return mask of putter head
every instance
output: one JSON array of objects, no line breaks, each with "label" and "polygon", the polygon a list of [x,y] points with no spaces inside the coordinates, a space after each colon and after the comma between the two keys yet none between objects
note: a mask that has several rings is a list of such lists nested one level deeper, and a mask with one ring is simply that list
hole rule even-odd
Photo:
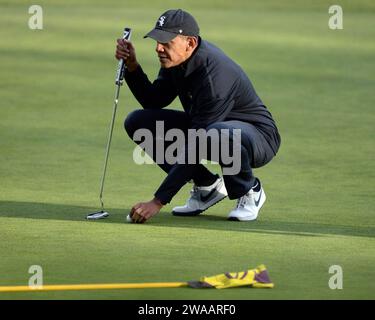
[{"label": "putter head", "polygon": [[100,211],[88,214],[86,217],[87,220],[96,220],[105,218],[109,216],[109,213],[105,211],[101,210],[103,211]]}]

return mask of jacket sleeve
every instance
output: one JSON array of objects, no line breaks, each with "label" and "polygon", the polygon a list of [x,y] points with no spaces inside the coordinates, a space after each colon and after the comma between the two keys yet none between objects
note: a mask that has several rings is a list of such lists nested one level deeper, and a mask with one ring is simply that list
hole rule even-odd
[{"label": "jacket sleeve", "polygon": [[169,74],[167,70],[161,69],[156,80],[152,84],[149,80],[147,76],[143,71],[140,65],[137,69],[132,72],[125,71],[125,79],[130,89],[137,100],[141,104],[144,109],[159,109],[163,108],[167,106],[175,99],[177,95],[177,91]]}]

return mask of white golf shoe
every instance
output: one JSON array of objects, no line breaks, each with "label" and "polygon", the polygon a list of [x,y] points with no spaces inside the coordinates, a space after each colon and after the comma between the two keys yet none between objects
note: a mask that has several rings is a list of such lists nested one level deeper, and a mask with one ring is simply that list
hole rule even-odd
[{"label": "white golf shoe", "polygon": [[249,192],[237,200],[237,204],[235,209],[234,209],[229,213],[228,220],[235,221],[249,221],[256,220],[260,209],[266,200],[266,196],[259,180],[260,179],[256,179],[257,181],[257,185],[248,191]]},{"label": "white golf shoe", "polygon": [[193,216],[198,215],[223,199],[227,196],[227,191],[223,180],[220,176],[212,185],[202,187],[194,185],[191,191],[191,197],[189,198],[184,206],[178,206],[173,209],[172,214],[178,216]]}]

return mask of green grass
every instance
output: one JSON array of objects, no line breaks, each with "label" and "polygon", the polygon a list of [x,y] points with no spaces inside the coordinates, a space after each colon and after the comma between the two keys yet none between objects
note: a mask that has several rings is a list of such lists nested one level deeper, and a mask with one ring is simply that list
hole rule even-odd
[{"label": "green grass", "polygon": [[[275,286],[272,290],[246,289],[211,290],[165,289],[0,294],[1,299],[375,299],[375,260],[374,177],[374,128],[375,42],[375,7],[372,1],[339,1],[344,10],[344,30],[334,31],[328,29],[328,1],[251,1],[183,1],[179,6],[190,10],[200,23],[203,37],[217,44],[246,70],[260,95],[276,119],[283,140],[279,155],[267,166],[255,171],[263,182],[268,199],[257,221],[252,223],[231,223],[224,219],[234,203],[227,199],[196,218],[177,218],[170,215],[171,207],[185,201],[190,186],[186,186],[161,213],[145,225],[125,224],[124,217],[136,202],[149,199],[165,175],[153,165],[137,166],[132,161],[133,144],[122,130],[123,118],[139,106],[125,85],[122,89],[105,188],[105,202],[112,217],[104,221],[90,222],[84,220],[86,213],[98,209],[98,192],[114,92],[114,44],[125,24],[134,28],[133,40],[140,62],[151,78],[157,74],[158,68],[153,41],[141,39],[162,11],[177,5],[171,1],[39,1],[44,9],[44,31],[32,31],[27,28],[29,2],[17,0],[0,3],[0,253],[0,285],[27,285],[29,276],[28,268],[35,264],[43,266],[45,284],[181,281],[198,279],[202,276],[252,268],[262,263],[266,264]],[[334,264],[343,266],[344,290],[330,290],[328,268]]]}]

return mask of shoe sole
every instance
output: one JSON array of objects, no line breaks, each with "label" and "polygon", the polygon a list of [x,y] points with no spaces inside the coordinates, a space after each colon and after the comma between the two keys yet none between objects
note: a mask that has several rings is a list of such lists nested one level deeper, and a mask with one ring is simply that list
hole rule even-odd
[{"label": "shoe sole", "polygon": [[249,221],[253,221],[257,220],[257,218],[253,219],[240,219],[236,217],[230,217],[226,219],[229,221],[235,221],[240,222]]},{"label": "shoe sole", "polygon": [[215,205],[220,202],[228,196],[225,196],[205,209],[203,210],[198,210],[191,212],[178,212],[172,211],[172,214],[175,216],[196,216],[207,210]]}]

